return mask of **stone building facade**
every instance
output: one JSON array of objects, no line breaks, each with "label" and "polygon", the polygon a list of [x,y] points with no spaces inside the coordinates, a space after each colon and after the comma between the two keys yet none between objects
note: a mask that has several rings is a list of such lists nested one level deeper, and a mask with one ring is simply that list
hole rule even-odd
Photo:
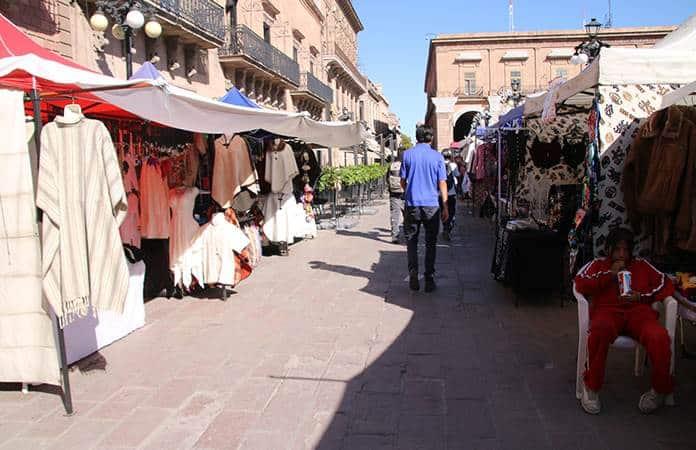
[{"label": "stone building facade", "polygon": [[[570,64],[570,59],[576,46],[588,38],[584,30],[483,33],[440,35],[430,41],[424,89],[427,95],[427,109],[425,122],[434,128],[437,149],[447,148],[451,142],[463,139],[468,133],[475,115],[484,111],[490,112],[492,122],[509,107],[512,81],[519,82],[521,96],[546,89],[550,82],[558,77],[571,78],[580,73],[582,67]],[[671,26],[608,29],[602,29],[599,39],[613,46],[630,47],[649,47],[676,28]]]},{"label": "stone building facade", "polygon": [[[350,0],[141,0],[145,4],[153,8],[163,28],[162,37],[150,40],[141,29],[133,38],[132,55],[134,72],[146,61],[152,62],[168,82],[208,97],[221,97],[232,85],[264,107],[292,111],[307,111],[313,118],[325,120],[361,120],[361,110],[379,111],[371,114],[391,115],[392,122],[399,122],[388,110],[389,104],[381,89],[374,103],[365,104],[364,97],[368,92],[368,80],[358,67],[358,33],[363,30],[363,25]],[[90,27],[89,20],[96,8],[96,0],[0,0],[0,11],[42,45],[72,59],[88,68],[119,78],[126,78],[125,48],[112,32],[113,19],[109,18],[109,28],[104,32],[96,32]],[[333,149],[334,161],[340,161],[340,149]],[[374,117],[369,117],[369,127],[374,130]],[[328,151],[323,158],[328,162]]]}]

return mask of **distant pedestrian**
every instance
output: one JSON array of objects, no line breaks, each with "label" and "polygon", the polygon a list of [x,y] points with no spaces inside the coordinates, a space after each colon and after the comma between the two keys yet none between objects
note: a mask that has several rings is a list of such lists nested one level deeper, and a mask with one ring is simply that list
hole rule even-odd
[{"label": "distant pedestrian", "polygon": [[418,241],[421,224],[425,229],[426,250],[425,259],[425,292],[433,292],[436,286],[434,281],[437,237],[439,230],[440,221],[446,222],[449,218],[447,208],[440,209],[439,199],[446,205],[448,201],[447,176],[444,159],[441,154],[432,148],[430,144],[434,138],[432,128],[425,126],[419,126],[416,131],[417,145],[404,153],[400,173],[405,202],[404,225],[404,231],[408,244],[408,255],[409,285],[412,290],[420,290],[418,260]]},{"label": "distant pedestrian", "polygon": [[390,201],[391,236],[392,243],[398,243],[403,228],[404,208],[404,190],[401,184],[400,169],[401,171],[401,151],[396,159],[391,162],[388,174],[388,181]]},{"label": "distant pedestrian", "polygon": [[448,214],[448,219],[443,221],[443,239],[447,241],[451,241],[451,230],[452,232],[456,211],[456,196],[460,178],[460,174],[457,163],[452,160],[452,156],[450,151],[444,151],[443,156],[445,160],[447,177],[446,181],[448,192],[448,197],[446,205],[441,205],[442,209],[446,207]]}]

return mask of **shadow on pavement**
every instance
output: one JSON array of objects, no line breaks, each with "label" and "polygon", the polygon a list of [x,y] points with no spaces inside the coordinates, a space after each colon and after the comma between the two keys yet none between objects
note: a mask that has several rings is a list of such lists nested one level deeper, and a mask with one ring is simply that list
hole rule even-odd
[{"label": "shadow on pavement", "polygon": [[664,409],[652,417],[641,416],[637,408],[638,397],[649,385],[648,375],[638,379],[632,376],[632,354],[616,350],[610,352],[605,389],[602,396],[606,408],[599,417],[583,414],[574,395],[577,328],[575,304],[560,308],[556,301],[524,303],[515,309],[513,294],[492,279],[489,272],[493,242],[489,223],[473,218],[460,216],[458,233],[449,245],[438,245],[438,292],[431,294],[410,291],[406,283],[406,247],[395,247],[394,251],[381,250],[379,260],[369,269],[311,261],[311,268],[364,279],[367,284],[359,290],[385,300],[384,317],[398,318],[382,322],[372,338],[370,354],[360,374],[348,379],[327,374],[321,384],[344,385],[343,397],[330,418],[316,449],[567,449],[643,448],[647,449],[690,448],[696,440],[696,362],[678,360],[679,397],[684,400],[679,407]]}]

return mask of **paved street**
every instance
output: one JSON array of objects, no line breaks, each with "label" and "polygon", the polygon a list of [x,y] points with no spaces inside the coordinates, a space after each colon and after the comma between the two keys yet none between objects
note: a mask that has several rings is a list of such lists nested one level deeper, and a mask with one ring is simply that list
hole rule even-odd
[{"label": "paved street", "polygon": [[72,373],[77,415],[65,418],[59,397],[48,393],[0,392],[0,449],[51,448],[236,449],[531,449],[601,449],[620,448],[660,450],[692,449],[696,444],[696,361],[677,360],[679,406],[645,417],[638,412],[637,399],[648,386],[648,377],[632,377],[632,353],[611,351],[601,416],[586,416],[575,401],[576,310],[573,304],[560,308],[557,299],[527,298],[515,309],[511,294],[488,276],[493,239],[491,226],[480,219],[460,216],[453,242],[439,244],[439,291],[434,295],[410,292],[405,281],[405,247],[389,244],[387,209],[380,205],[379,215],[363,217],[358,227],[342,232],[325,231],[317,239],[292,246],[290,258],[265,258],[260,269],[225,303],[217,299],[154,300],[146,304],[147,326],[82,363]]}]

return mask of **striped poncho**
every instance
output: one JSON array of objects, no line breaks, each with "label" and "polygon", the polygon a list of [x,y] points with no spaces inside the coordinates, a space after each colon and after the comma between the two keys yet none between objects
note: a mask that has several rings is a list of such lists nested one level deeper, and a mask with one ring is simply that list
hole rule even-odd
[{"label": "striped poncho", "polygon": [[37,206],[44,211],[42,240],[43,282],[44,293],[63,326],[91,311],[94,315],[103,310],[122,311],[128,287],[128,270],[118,229],[127,212],[127,202],[115,149],[105,126],[99,121],[83,118],[76,123],[69,123],[60,117],[44,128],[42,134],[37,200]]}]

